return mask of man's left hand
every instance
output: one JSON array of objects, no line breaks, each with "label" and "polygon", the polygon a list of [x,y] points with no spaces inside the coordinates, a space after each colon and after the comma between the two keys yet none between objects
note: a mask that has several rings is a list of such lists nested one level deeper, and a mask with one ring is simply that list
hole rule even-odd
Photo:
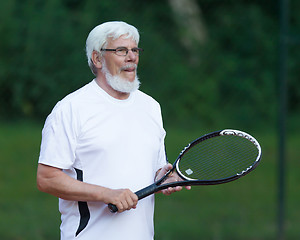
[{"label": "man's left hand", "polygon": [[[163,183],[168,183],[172,182],[183,181],[183,180],[176,172],[172,172]],[[156,177],[156,181],[157,180],[163,177],[168,171],[172,169],[172,165],[169,163],[164,166],[164,167],[160,169]],[[161,191],[164,195],[169,195],[175,192],[183,190],[181,186],[177,186],[175,187],[170,187]],[[186,186],[185,188],[188,190],[192,189],[191,188],[191,186]]]}]

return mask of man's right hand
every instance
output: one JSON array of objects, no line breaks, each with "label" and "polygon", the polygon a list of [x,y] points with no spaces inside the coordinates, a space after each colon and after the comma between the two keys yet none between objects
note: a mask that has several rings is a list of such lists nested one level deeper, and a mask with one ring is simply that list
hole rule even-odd
[{"label": "man's right hand", "polygon": [[112,204],[116,205],[117,209],[118,207],[118,212],[121,212],[132,209],[132,208],[135,209],[138,202],[138,198],[136,194],[134,194],[131,190],[127,189],[115,189],[117,190],[111,189],[106,189],[103,195],[104,197],[104,202],[107,204],[111,203]]}]

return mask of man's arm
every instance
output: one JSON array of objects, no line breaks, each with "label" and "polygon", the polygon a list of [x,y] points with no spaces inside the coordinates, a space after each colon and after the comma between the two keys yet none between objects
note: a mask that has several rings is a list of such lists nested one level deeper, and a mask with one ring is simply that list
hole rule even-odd
[{"label": "man's arm", "polygon": [[136,207],[138,199],[134,193],[128,189],[119,189],[115,190],[96,185],[85,183],[72,178],[66,174],[60,169],[42,164],[38,164],[37,175],[37,186],[39,190],[53,195],[60,198],[67,200],[80,201],[100,201],[106,203],[106,204],[111,203],[117,206],[120,212],[131,209]]}]

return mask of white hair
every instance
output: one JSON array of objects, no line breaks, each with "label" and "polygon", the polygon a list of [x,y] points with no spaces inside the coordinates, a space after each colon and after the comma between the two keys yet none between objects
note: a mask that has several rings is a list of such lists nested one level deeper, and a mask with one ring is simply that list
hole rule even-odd
[{"label": "white hair", "polygon": [[114,40],[118,38],[123,35],[126,35],[126,38],[132,38],[138,45],[139,41],[139,36],[140,38],[138,31],[135,27],[124,22],[118,21],[114,21],[110,22],[107,22],[99,25],[94,28],[89,34],[86,41],[86,55],[88,60],[88,64],[90,68],[94,75],[96,75],[95,69],[94,65],[92,61],[92,55],[93,51],[101,52],[100,51],[100,49],[104,47],[107,43],[108,38],[112,38]]}]

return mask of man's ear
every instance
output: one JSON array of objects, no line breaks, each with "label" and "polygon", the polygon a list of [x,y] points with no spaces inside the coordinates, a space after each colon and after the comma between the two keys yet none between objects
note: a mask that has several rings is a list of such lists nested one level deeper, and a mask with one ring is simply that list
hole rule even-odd
[{"label": "man's ear", "polygon": [[95,51],[93,51],[92,54],[92,60],[94,65],[97,69],[101,69],[102,67],[101,56],[99,52]]}]

